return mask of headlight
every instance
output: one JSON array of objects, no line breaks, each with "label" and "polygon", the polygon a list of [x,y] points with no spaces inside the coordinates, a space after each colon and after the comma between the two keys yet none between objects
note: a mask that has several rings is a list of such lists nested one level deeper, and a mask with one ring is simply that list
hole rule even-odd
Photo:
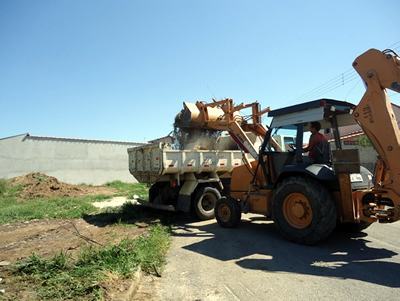
[{"label": "headlight", "polygon": [[363,179],[361,174],[350,174],[350,178],[351,182],[363,182]]}]

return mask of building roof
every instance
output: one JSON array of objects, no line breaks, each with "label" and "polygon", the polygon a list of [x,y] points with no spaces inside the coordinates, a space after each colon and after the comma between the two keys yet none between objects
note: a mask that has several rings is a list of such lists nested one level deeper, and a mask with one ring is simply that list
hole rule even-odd
[{"label": "building roof", "polygon": [[158,138],[148,141],[148,143],[152,143],[150,144],[161,142],[165,142],[172,143],[174,139],[171,135],[166,135],[168,136],[165,136]]},{"label": "building roof", "polygon": [[[359,135],[363,134],[361,127],[357,124],[354,125],[346,126],[339,128],[340,136],[343,137],[343,138],[349,136]],[[397,121],[399,128],[400,126],[400,106],[397,105],[392,103],[392,107]]]},{"label": "building roof", "polygon": [[135,142],[121,141],[103,140],[91,139],[71,138],[55,137],[39,136],[35,136],[28,134],[30,133],[24,133],[26,134],[22,134],[1,138],[0,139],[1,140],[3,140],[12,138],[21,137],[23,141],[27,140],[48,141],[68,142],[83,143],[89,143],[110,144],[114,144],[132,146],[138,146],[144,144],[142,143]]},{"label": "building roof", "polygon": [[24,137],[30,134],[28,133],[22,133],[24,134],[19,134],[11,136],[7,136],[7,137],[0,138],[0,140],[12,139],[13,138],[20,137]]}]

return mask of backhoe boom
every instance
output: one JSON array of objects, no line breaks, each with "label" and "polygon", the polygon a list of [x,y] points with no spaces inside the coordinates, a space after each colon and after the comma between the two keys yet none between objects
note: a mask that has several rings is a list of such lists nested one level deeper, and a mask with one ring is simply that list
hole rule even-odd
[{"label": "backhoe boom", "polygon": [[390,199],[396,207],[391,218],[395,219],[399,219],[400,201],[400,133],[399,126],[393,111],[391,102],[386,92],[386,88],[400,93],[400,60],[396,53],[390,50],[382,51],[371,49],[361,55],[354,61],[353,66],[366,84],[366,91],[360,102],[352,114],[374,146],[379,156],[375,172],[375,186],[373,191],[376,197],[382,199]]}]

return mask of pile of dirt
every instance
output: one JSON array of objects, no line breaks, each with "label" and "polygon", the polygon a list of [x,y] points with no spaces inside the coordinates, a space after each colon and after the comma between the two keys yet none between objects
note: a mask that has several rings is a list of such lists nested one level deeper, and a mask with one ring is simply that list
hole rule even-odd
[{"label": "pile of dirt", "polygon": [[51,197],[69,197],[98,194],[109,195],[113,194],[117,191],[115,189],[103,186],[74,185],[61,182],[56,178],[42,173],[35,172],[22,176],[16,177],[11,180],[11,185],[20,185],[24,188],[19,196],[24,199],[44,197],[46,198]]}]

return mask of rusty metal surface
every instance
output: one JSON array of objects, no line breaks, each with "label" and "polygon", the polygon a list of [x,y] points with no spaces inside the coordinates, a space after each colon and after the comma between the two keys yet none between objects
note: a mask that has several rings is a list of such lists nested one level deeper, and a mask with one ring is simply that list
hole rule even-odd
[{"label": "rusty metal surface", "polygon": [[340,188],[340,202],[342,222],[353,222],[355,219],[355,208],[353,199],[352,194],[351,184],[350,177],[348,173],[339,173],[338,176]]}]

